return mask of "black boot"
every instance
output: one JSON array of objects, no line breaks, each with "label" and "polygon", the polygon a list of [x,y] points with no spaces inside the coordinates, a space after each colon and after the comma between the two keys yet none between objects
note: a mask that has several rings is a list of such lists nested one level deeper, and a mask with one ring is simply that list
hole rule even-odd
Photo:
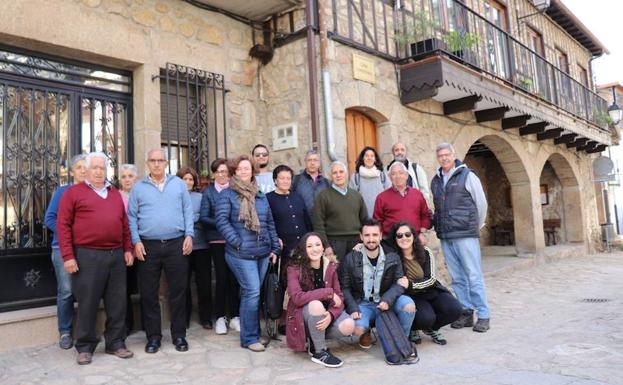
[{"label": "black boot", "polygon": [[473,314],[473,310],[471,309],[464,309],[464,310],[460,317],[455,321],[451,324],[451,327],[455,329],[459,329],[465,327],[471,327],[474,325]]}]

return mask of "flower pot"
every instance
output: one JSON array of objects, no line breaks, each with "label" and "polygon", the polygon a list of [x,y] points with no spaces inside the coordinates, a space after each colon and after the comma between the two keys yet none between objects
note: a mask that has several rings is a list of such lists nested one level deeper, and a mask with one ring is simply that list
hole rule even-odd
[{"label": "flower pot", "polygon": [[445,48],[444,47],[443,43],[440,39],[434,38],[424,40],[420,41],[410,44],[411,56],[416,56],[428,53]]}]

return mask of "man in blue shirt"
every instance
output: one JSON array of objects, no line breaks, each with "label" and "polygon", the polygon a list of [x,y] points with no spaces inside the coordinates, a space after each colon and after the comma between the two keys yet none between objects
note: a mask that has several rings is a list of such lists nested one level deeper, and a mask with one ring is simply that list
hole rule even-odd
[{"label": "man in blue shirt", "polygon": [[193,208],[186,184],[178,177],[166,174],[167,162],[166,153],[161,149],[154,149],[147,152],[146,166],[149,172],[144,179],[135,184],[130,195],[128,210],[129,227],[136,254],[143,323],[148,341],[144,351],[155,354],[159,349],[162,336],[159,297],[160,276],[163,268],[168,282],[171,319],[171,336],[177,351],[188,351],[188,344],[186,340],[186,295],[189,263],[186,257],[191,253],[194,233]]},{"label": "man in blue shirt", "polygon": [[[72,330],[72,326],[74,314],[74,299],[72,294],[71,277],[64,269],[64,262],[61,256],[57,236],[57,224],[58,210],[61,198],[64,193],[71,184],[61,186],[55,191],[45,214],[44,220],[46,227],[53,232],[52,249],[51,257],[55,272],[57,283],[57,315],[59,334],[60,334],[59,345],[62,349],[70,349],[73,345]],[[73,177],[73,184],[77,184],[83,182],[86,177],[86,166],[84,154],[80,154],[73,157],[71,161],[71,174]]]}]

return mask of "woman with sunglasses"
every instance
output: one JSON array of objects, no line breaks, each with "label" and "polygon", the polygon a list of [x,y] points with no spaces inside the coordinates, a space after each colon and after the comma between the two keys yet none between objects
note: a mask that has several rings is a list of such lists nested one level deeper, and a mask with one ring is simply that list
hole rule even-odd
[{"label": "woman with sunglasses", "polygon": [[436,279],[436,272],[435,259],[430,250],[422,245],[416,236],[417,232],[408,222],[398,222],[392,228],[391,237],[402,260],[404,271],[409,283],[404,293],[414,300],[417,310],[411,330],[410,340],[415,343],[422,343],[417,330],[422,330],[424,334],[429,335],[436,344],[446,345],[446,340],[440,332],[440,328],[455,321],[461,315],[462,307],[458,300]]}]

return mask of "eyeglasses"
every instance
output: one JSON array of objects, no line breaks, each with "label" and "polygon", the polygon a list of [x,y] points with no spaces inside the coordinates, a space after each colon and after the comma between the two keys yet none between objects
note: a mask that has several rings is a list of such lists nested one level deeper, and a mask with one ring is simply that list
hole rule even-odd
[{"label": "eyeglasses", "polygon": [[148,159],[148,162],[151,163],[165,163],[168,161],[164,159]]},{"label": "eyeglasses", "polygon": [[396,233],[396,238],[398,239],[402,239],[403,237],[410,238],[414,235],[413,234],[412,232],[407,232],[403,233]]},{"label": "eyeglasses", "polygon": [[213,173],[216,175],[224,175],[228,174],[228,170],[218,170]]},{"label": "eyeglasses", "polygon": [[255,152],[254,157],[268,157],[269,155],[269,153],[267,152],[264,152],[260,153],[256,153]]}]

